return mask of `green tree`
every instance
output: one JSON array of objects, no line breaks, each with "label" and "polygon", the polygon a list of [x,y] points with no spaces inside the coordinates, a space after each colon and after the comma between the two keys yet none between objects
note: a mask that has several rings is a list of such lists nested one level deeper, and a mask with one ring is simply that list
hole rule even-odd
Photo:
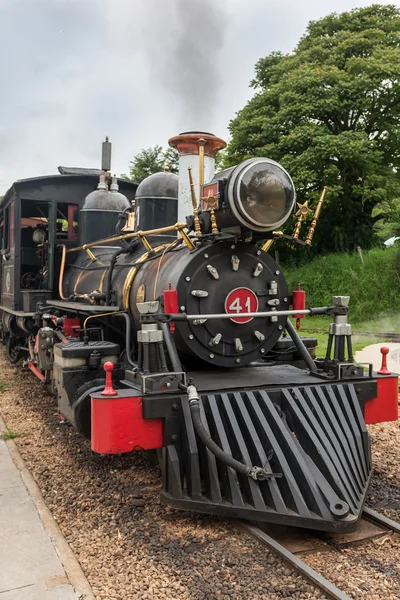
[{"label": "green tree", "polygon": [[170,172],[174,173],[178,173],[178,154],[175,148],[169,148],[165,151],[161,146],[157,145],[156,146],[141,150],[138,154],[135,155],[129,166],[129,175],[120,175],[124,178],[139,183],[147,177],[155,173],[163,171],[164,167],[168,166]]},{"label": "green tree", "polygon": [[400,10],[392,5],[383,6],[375,4],[369,7],[332,15],[309,23],[306,33],[292,54],[273,53],[259,61],[255,68],[255,78],[251,83],[257,93],[229,124],[232,137],[225,160],[227,166],[252,156],[266,156],[276,160],[286,167],[294,180],[300,199],[316,200],[325,184],[329,187],[315,241],[319,250],[350,250],[358,245],[369,247],[374,239],[374,223],[385,217],[385,211],[374,210],[378,205],[385,206],[400,196]]}]

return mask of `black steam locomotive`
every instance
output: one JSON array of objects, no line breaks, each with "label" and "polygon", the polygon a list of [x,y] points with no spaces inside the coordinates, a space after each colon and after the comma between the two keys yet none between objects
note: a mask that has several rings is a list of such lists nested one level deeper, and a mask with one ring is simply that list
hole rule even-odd
[{"label": "black steam locomotive", "polygon": [[[295,205],[295,190],[289,175],[279,164],[267,159],[251,159],[215,175],[212,171],[214,156],[224,143],[211,134],[193,132],[170,139],[180,153],[180,177],[166,171],[149,177],[139,185],[109,177],[110,145],[104,142],[102,171],[60,168],[60,175],[16,181],[1,201],[1,333],[9,360],[29,368],[57,397],[60,414],[90,440],[94,451],[104,455],[143,450],[157,450],[163,474],[162,501],[171,506],[189,510],[333,531],[349,531],[356,527],[372,474],[370,439],[365,423],[397,419],[397,376],[367,372],[353,362],[350,326],[347,319],[349,297],[335,296],[330,307],[306,308],[296,292],[290,293],[280,268],[267,252],[274,239],[284,234],[275,232],[289,217]],[[332,315],[326,359],[315,359],[316,339],[301,339],[289,317],[301,318],[305,315]]]}]

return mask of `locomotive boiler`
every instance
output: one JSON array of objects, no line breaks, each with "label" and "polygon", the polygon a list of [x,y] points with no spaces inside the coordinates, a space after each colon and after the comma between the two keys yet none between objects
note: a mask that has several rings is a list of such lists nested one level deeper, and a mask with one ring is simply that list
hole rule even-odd
[{"label": "locomotive boiler", "polygon": [[[59,413],[91,441],[92,450],[103,455],[156,449],[163,474],[162,501],[176,508],[337,531],[348,531],[356,528],[372,473],[370,441],[366,423],[397,419],[397,376],[365,371],[353,361],[347,296],[334,296],[329,307],[306,307],[302,290],[290,292],[281,269],[268,252],[275,240],[285,237],[299,244],[301,223],[306,211],[300,206],[298,223],[292,236],[279,231],[292,214],[296,201],[294,185],[284,167],[267,158],[253,158],[215,174],[213,161],[225,142],[210,133],[188,132],[170,139],[180,156],[179,177],[167,171],[147,177],[139,186],[110,177],[110,145],[104,143],[102,170],[91,175],[64,170],[48,190],[44,178],[15,184],[2,200],[3,230],[1,310],[2,333],[10,361],[21,361],[57,396]],[[316,339],[301,338],[290,320],[314,314],[331,316],[328,347],[325,359],[315,359]],[[310,245],[322,203],[321,197],[306,242]]]}]

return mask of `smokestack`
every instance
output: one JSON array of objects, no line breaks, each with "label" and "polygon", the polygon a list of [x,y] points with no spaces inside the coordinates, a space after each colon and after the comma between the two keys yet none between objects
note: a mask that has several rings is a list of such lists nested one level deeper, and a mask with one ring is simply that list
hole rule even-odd
[{"label": "smokestack", "polygon": [[212,134],[203,132],[185,132],[169,139],[169,145],[178,149],[179,157],[179,181],[178,204],[178,222],[185,222],[186,217],[193,214],[188,168],[192,168],[192,173],[196,194],[198,204],[201,204],[201,191],[200,186],[212,180],[215,170],[215,157],[217,152],[226,146],[226,142]]}]

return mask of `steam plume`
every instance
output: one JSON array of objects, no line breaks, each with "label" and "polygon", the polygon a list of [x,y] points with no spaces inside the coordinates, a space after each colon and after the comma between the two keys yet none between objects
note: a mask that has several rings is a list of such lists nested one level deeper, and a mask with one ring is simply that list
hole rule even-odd
[{"label": "steam plume", "polygon": [[212,114],[220,95],[219,72],[219,52],[223,46],[228,14],[225,0],[147,0],[146,5],[152,27],[152,34],[150,44],[146,44],[151,70],[168,91],[177,107],[180,126],[187,129],[212,128]]},{"label": "steam plume", "polygon": [[181,100],[181,115],[184,120],[193,124],[207,122],[212,112],[219,95],[218,66],[218,54],[223,45],[223,35],[226,28],[225,1],[205,0],[175,0],[178,25],[177,32],[176,45],[172,56],[175,67],[173,80],[175,89]]}]

